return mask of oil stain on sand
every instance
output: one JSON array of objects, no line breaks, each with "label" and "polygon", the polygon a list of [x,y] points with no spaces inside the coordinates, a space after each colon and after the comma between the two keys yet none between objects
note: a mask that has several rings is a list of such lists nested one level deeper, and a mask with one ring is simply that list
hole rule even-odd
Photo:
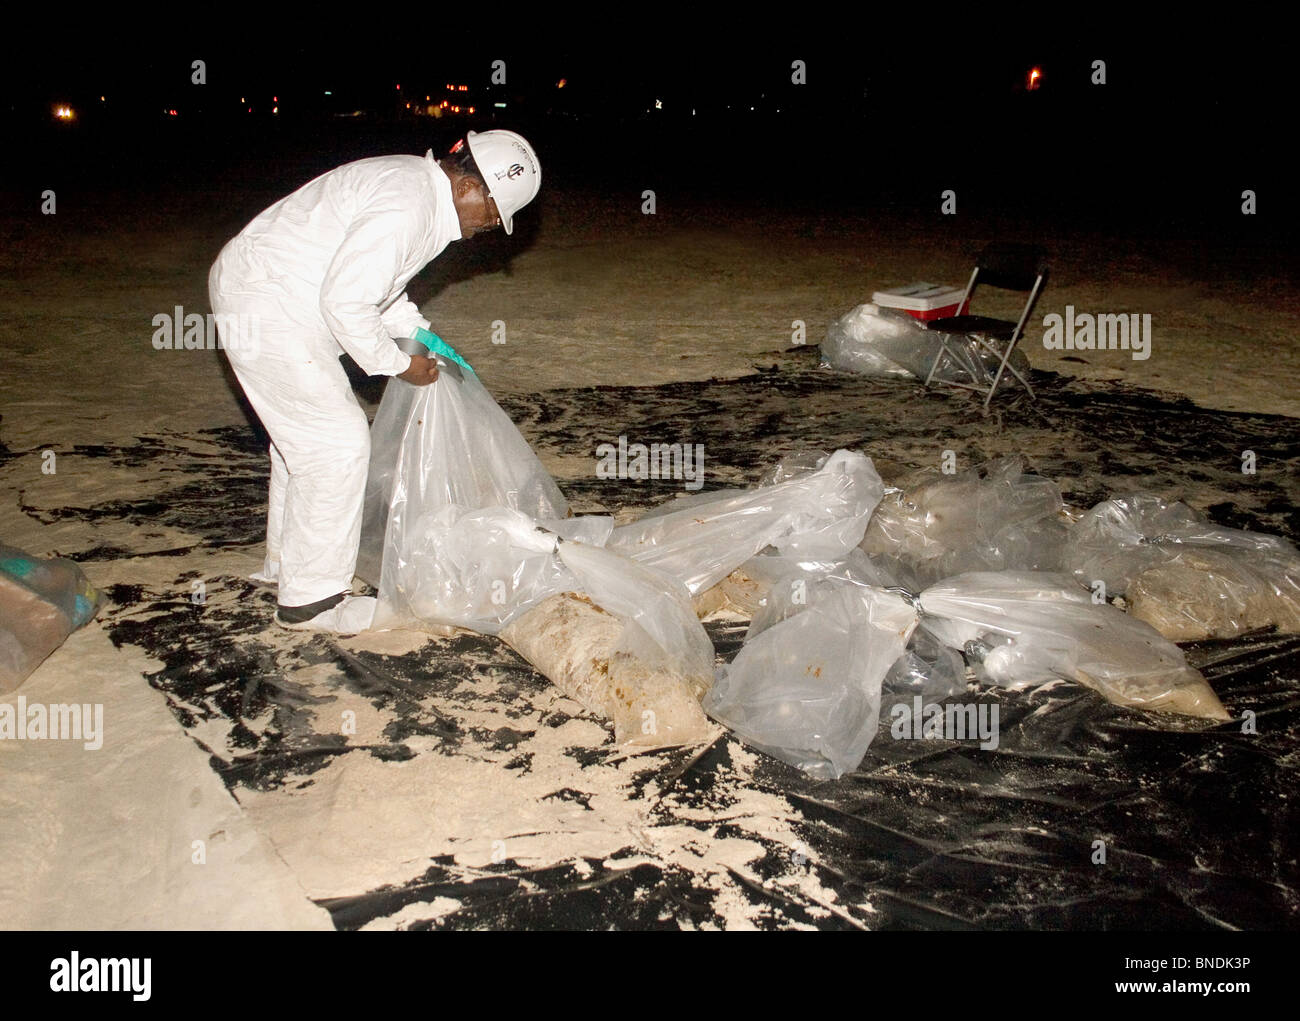
[{"label": "oil stain on sand", "polygon": [[[1002,703],[1003,742],[994,753],[952,743],[896,742],[882,731],[859,771],[835,784],[818,784],[722,735],[706,748],[624,758],[601,723],[564,697],[496,640],[394,633],[343,640],[278,633],[270,624],[273,596],[241,579],[255,562],[264,497],[264,449],[248,430],[217,430],[192,437],[145,437],[129,447],[80,450],[88,475],[114,479],[81,501],[26,498],[24,512],[71,538],[93,523],[95,540],[67,550],[111,577],[113,561],[148,559],[150,581],[109,585],[113,603],[102,620],[115,642],[143,647],[162,667],[146,675],[251,818],[339,927],[823,927],[827,926],[1296,925],[1295,820],[1283,794],[1295,784],[1297,643],[1271,636],[1189,650],[1234,713],[1248,705],[1268,716],[1267,734],[1248,742],[1231,728],[1163,728],[1066,684],[1027,693],[980,691]],[[620,511],[672,498],[671,482],[615,487],[594,478],[595,447],[624,433],[637,442],[702,442],[708,454],[709,487],[751,483],[780,455],[811,446],[860,448],[888,470],[934,463],[941,448],[955,449],[963,467],[1003,453],[1022,453],[1079,505],[1136,487],[1185,497],[1223,523],[1296,536],[1297,423],[1289,419],[1213,412],[1112,385],[1044,381],[1038,402],[1010,401],[986,419],[967,398],[818,371],[796,354],[773,357],[780,370],[727,381],[549,392],[504,402],[581,511]],[[721,659],[734,654],[743,626],[721,621],[710,626]],[[1111,868],[1097,869],[1087,858],[1096,838],[1112,847]],[[1243,478],[1236,455],[1254,448],[1266,470]],[[190,599],[194,581],[203,582],[204,603]],[[232,490],[246,513],[229,513]]]}]

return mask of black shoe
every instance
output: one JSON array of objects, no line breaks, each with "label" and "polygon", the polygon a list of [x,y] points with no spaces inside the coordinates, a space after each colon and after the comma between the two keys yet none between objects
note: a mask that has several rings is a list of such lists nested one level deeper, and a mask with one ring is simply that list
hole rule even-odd
[{"label": "black shoe", "polygon": [[310,620],[320,614],[338,605],[350,593],[342,592],[313,603],[300,606],[290,607],[278,604],[276,614],[279,621],[284,624],[298,624]]}]

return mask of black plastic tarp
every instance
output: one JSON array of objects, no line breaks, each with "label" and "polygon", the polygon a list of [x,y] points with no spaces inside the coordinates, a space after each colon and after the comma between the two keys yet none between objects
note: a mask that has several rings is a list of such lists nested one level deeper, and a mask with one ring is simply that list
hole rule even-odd
[{"label": "black plastic tarp", "polygon": [[[817,782],[764,755],[746,782],[787,798],[821,887],[835,891],[833,913],[760,882],[765,869],[789,871],[789,847],[774,845],[738,882],[759,907],[758,925],[893,928],[1295,928],[1300,921],[1296,796],[1300,749],[1300,637],[1262,635],[1185,647],[1235,718],[1221,725],[1118,708],[1088,690],[1063,682],[1023,693],[984,688],[966,697],[999,706],[1000,745],[984,751],[974,742],[899,740],[886,719],[859,770],[834,782]],[[678,490],[671,482],[611,485],[595,477],[596,446],[625,434],[643,442],[704,443],[710,488],[752,484],[777,457],[807,447],[861,449],[885,474],[937,461],[950,448],[963,468],[1001,454],[1024,453],[1029,468],[1058,482],[1077,506],[1138,488],[1186,498],[1218,522],[1297,538],[1300,423],[1282,417],[1221,412],[1119,385],[1036,377],[1040,400],[1000,399],[988,417],[969,396],[815,369],[809,352],[786,354],[742,379],[556,391],[502,401],[538,451],[591,457],[592,471],[557,479],[580,513],[656,504]],[[238,578],[205,574],[204,551],[237,546],[257,554],[264,512],[265,447],[251,428],[203,433],[215,457],[152,435],[122,447],[82,447],[67,455],[124,469],[167,467],[167,492],[84,507],[27,508],[36,517],[176,524],[199,538],[194,546],[149,552],[176,558],[177,583],[166,591],[119,585],[103,620],[116,643],[139,646],[165,665],[140,679],[165,692],[181,727],[223,720],[226,745],[210,748],[212,765],[238,799],[242,789],[274,790],[340,755],[411,756],[411,735],[437,738],[438,754],[473,754],[476,747],[526,747],[527,734],[506,725],[489,732],[466,724],[458,709],[468,682],[488,668],[507,680],[494,696],[513,706],[545,697],[549,684],[495,639],[466,634],[402,656],[350,651],[323,635],[274,646],[263,638],[275,597]],[[531,870],[508,860],[469,873],[450,859],[434,860],[412,881],[323,901],[338,926],[348,929],[442,895],[461,905],[435,921],[441,927],[670,927],[723,923],[689,871],[644,863],[621,869],[614,857]],[[734,784],[735,739],[725,735],[711,745],[661,757],[628,794],[653,787],[661,812],[702,823],[681,806],[707,806],[721,776]],[[343,685],[395,716],[381,740],[359,745],[315,727],[312,707],[329,694],[287,681],[294,667],[333,662]],[[604,746],[571,749],[576,780],[555,796],[581,799],[582,763],[615,754],[609,739]],[[227,597],[218,609],[186,606],[184,580],[196,576]],[[710,624],[720,659],[735,655],[744,626]],[[87,561],[142,554],[118,544],[62,552]],[[1242,474],[1241,452],[1255,450],[1257,473]],[[708,833],[726,832],[728,814],[720,807]]]}]

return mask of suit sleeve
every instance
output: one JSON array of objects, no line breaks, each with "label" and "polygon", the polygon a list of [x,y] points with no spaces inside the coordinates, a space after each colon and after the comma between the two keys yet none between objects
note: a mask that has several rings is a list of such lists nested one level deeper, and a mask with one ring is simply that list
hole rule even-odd
[{"label": "suit sleeve", "polygon": [[391,338],[410,338],[417,328],[429,330],[431,324],[419,311],[418,307],[403,294],[393,305],[381,314],[382,321]]},{"label": "suit sleeve", "polygon": [[[417,217],[406,211],[388,209],[359,214],[335,254],[327,271],[320,291],[320,307],[324,321],[337,341],[365,372],[371,375],[397,375],[409,367],[411,359],[393,344],[390,324],[419,311],[405,297],[388,309],[388,320],[379,310],[387,299],[418,229]],[[410,308],[396,312],[403,303]]]}]

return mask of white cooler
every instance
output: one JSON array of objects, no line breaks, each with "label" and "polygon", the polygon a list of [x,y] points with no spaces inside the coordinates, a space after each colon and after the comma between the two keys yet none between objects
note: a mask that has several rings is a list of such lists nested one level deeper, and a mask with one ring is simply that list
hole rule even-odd
[{"label": "white cooler", "polygon": [[962,288],[954,288],[948,285],[937,285],[925,282],[920,282],[893,289],[874,292],[870,301],[876,305],[900,310],[923,322],[957,315],[964,292]]}]

